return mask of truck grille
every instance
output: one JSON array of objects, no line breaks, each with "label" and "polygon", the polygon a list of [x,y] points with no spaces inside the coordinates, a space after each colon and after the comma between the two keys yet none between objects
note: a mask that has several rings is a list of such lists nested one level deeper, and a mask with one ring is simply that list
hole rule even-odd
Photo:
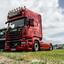
[{"label": "truck grille", "polygon": [[13,31],[15,32],[9,32],[8,35],[9,38],[7,39],[11,41],[14,40],[18,40],[19,38],[19,32],[15,31],[17,32]]}]

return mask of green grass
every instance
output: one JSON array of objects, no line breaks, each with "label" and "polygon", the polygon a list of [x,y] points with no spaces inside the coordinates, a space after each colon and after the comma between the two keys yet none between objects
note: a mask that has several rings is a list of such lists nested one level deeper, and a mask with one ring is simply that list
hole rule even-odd
[{"label": "green grass", "polygon": [[53,64],[57,63],[55,64],[60,64],[58,63],[63,64],[59,62],[61,62],[64,61],[64,49],[61,50],[57,50],[49,51],[45,51],[31,52],[0,52],[0,56],[4,56],[11,59],[18,61],[31,61],[35,59],[42,60],[40,61],[44,60],[44,63],[41,64],[43,64],[47,62],[56,62]]}]

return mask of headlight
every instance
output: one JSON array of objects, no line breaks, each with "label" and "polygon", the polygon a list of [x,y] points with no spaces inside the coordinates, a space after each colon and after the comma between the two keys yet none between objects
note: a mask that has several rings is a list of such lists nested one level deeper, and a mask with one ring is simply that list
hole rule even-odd
[{"label": "headlight", "polygon": [[21,42],[21,44],[26,44],[26,42]]}]

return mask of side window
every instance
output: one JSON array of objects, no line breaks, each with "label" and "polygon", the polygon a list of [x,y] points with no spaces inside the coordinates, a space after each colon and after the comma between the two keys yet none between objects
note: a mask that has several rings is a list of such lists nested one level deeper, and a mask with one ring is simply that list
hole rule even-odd
[{"label": "side window", "polygon": [[32,19],[25,19],[25,25],[28,26],[29,25],[30,26],[34,26],[34,20]]},{"label": "side window", "polygon": [[30,26],[34,26],[34,19],[29,19],[29,24]]}]

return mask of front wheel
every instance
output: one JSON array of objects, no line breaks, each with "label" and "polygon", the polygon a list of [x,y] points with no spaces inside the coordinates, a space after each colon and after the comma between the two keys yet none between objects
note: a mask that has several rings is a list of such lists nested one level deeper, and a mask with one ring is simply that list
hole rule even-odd
[{"label": "front wheel", "polygon": [[39,47],[40,49],[38,41],[36,41],[34,42],[33,51],[39,51]]}]

